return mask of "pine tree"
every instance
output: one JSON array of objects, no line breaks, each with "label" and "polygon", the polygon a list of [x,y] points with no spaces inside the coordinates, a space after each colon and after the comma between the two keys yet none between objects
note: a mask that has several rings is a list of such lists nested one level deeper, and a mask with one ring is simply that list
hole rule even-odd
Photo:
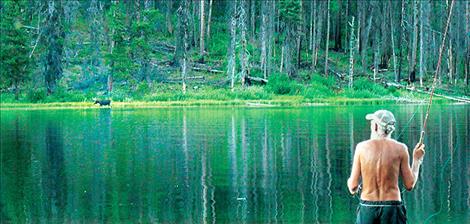
[{"label": "pine tree", "polygon": [[124,7],[118,3],[114,3],[111,7],[108,14],[107,18],[111,32],[111,45],[109,53],[107,53],[106,58],[106,63],[110,68],[110,72],[108,75],[108,95],[112,90],[112,86],[115,78],[119,80],[130,80],[130,75],[134,67],[132,62],[129,58],[130,52],[129,42],[130,38],[128,29],[126,25]]},{"label": "pine tree", "polygon": [[0,76],[0,88],[4,88],[13,87],[15,91],[15,99],[19,100],[19,93],[21,86],[29,77],[30,69],[28,65],[30,63],[28,42],[29,38],[28,34],[23,26],[24,20],[22,13],[23,1],[5,1],[1,9],[2,11],[0,15],[0,59],[1,63]]},{"label": "pine tree", "polygon": [[64,18],[64,11],[62,5],[62,0],[48,0],[48,9],[46,25],[45,29],[46,41],[46,47],[47,51],[46,54],[44,74],[47,91],[48,94],[52,94],[56,87],[56,83],[58,79],[62,77],[63,67],[62,62],[64,50],[64,43],[65,35],[63,22]]},{"label": "pine tree", "polygon": [[149,41],[149,39],[154,33],[151,25],[155,18],[158,14],[158,11],[148,9],[143,11],[143,17],[139,19],[134,23],[132,27],[131,38],[131,44],[132,54],[134,57],[134,66],[138,68],[136,72],[137,74],[136,78],[140,81],[145,80],[149,83],[151,81],[150,76],[150,59],[152,55],[151,47]]},{"label": "pine tree", "polygon": [[90,4],[87,10],[88,14],[88,17],[90,21],[89,26],[90,42],[89,55],[89,60],[88,64],[90,67],[91,71],[95,76],[97,72],[98,74],[98,70],[102,65],[102,56],[100,47],[102,42],[103,27],[102,21],[103,23],[102,13],[98,5],[99,4],[98,0],[91,0]]},{"label": "pine tree", "polygon": [[296,67],[293,61],[295,59],[294,55],[295,53],[294,48],[297,34],[298,36],[297,24],[301,22],[300,11],[301,13],[301,7],[300,0],[285,0],[281,1],[279,7],[282,24],[283,48],[284,53],[283,62],[280,62],[284,65],[286,73],[290,76],[294,76],[296,73]]}]

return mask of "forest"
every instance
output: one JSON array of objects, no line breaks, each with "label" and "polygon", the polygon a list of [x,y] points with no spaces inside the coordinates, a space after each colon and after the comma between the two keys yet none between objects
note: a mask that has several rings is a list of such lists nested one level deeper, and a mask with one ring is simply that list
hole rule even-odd
[{"label": "forest", "polygon": [[[375,1],[334,0],[107,0],[7,0],[0,2],[0,55],[1,59],[0,80],[1,102],[89,102],[96,98],[102,99],[109,98],[115,101],[170,101],[187,100],[274,99],[297,96],[303,100],[333,98],[375,98],[392,97],[425,98],[414,91],[425,92],[436,82],[438,93],[462,97],[470,95],[469,79],[470,57],[470,1],[391,0]],[[441,50],[441,65],[437,66]]]}]

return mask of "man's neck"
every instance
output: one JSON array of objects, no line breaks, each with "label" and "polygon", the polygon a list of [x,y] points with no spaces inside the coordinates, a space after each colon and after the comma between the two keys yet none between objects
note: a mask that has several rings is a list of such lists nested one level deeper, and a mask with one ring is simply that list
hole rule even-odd
[{"label": "man's neck", "polygon": [[377,139],[390,139],[390,135],[383,135],[376,133],[371,133],[370,139],[372,140]]}]

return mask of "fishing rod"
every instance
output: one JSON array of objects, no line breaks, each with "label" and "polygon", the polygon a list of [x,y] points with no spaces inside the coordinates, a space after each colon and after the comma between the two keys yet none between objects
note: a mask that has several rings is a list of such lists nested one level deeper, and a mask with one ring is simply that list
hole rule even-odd
[{"label": "fishing rod", "polygon": [[432,88],[430,94],[429,102],[427,107],[426,114],[425,118],[423,122],[423,129],[422,129],[419,141],[420,146],[422,144],[424,140],[425,130],[427,125],[427,121],[430,113],[430,109],[432,104],[432,101],[435,90],[437,79],[441,64],[443,51],[445,46],[445,42],[449,26],[451,16],[454,3],[455,0],[452,0],[450,7],[446,25],[445,30],[443,37],[443,40],[440,47],[438,61],[436,69],[434,76],[434,79],[432,84]]}]

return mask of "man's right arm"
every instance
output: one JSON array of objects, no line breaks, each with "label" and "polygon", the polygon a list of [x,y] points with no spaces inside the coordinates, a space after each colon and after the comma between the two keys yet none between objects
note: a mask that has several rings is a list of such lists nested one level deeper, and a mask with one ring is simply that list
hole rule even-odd
[{"label": "man's right arm", "polygon": [[361,175],[360,153],[360,151],[362,147],[362,143],[359,143],[356,147],[356,149],[354,155],[352,168],[350,177],[347,182],[348,188],[351,194],[353,194],[357,193],[360,179]]},{"label": "man's right arm", "polygon": [[413,189],[418,179],[420,166],[421,165],[424,154],[424,146],[422,143],[421,145],[417,145],[414,150],[413,160],[411,168],[410,169],[409,160],[409,156],[407,147],[404,144],[404,149],[402,152],[401,171],[404,185],[407,190],[410,191]]}]

